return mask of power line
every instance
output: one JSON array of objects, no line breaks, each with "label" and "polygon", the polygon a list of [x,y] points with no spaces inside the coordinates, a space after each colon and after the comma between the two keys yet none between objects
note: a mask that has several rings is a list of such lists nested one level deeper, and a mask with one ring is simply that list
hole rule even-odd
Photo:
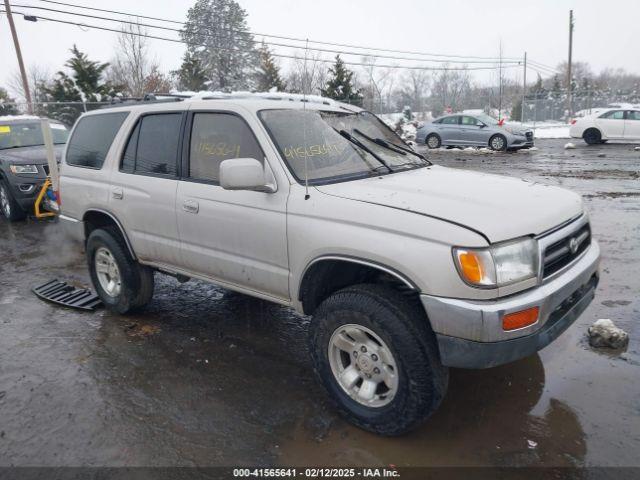
[{"label": "power line", "polygon": [[[304,43],[308,41],[308,43],[326,45],[337,47],[363,49],[391,53],[448,58],[491,60],[498,60],[497,57],[476,56],[464,55],[432,53],[406,50],[396,50],[383,48],[359,46],[360,45],[321,41],[295,37],[255,32],[248,32],[255,36],[274,38]],[[89,10],[128,16],[170,23],[180,25],[184,25],[190,22],[183,22],[169,19],[142,15],[113,10],[91,7],[75,4],[50,0],[38,0],[42,2]],[[520,61],[516,58],[505,58],[506,60],[515,61]],[[193,25],[208,26],[202,24],[192,23]],[[462,63],[477,63],[472,61],[465,62]],[[296,48],[304,49],[304,45]]]},{"label": "power line", "polygon": [[[344,61],[343,64],[354,66],[372,67],[396,69],[421,70],[430,71],[453,71],[488,70],[494,70],[499,67],[438,67],[416,66],[382,64]],[[81,28],[89,28],[113,32],[121,34],[121,30],[100,26],[47,17],[36,15],[31,15],[20,12],[13,12],[24,16],[26,15],[37,19],[77,26]],[[196,43],[190,43],[182,40],[154,35],[144,34],[140,34],[133,32],[127,32],[127,34],[148,38],[183,44],[190,46],[198,46],[226,51],[237,52],[237,49],[222,47],[212,47],[208,45]],[[299,60],[298,56],[279,53],[271,53],[276,57]],[[319,58],[315,58],[314,61],[333,64],[335,60]],[[508,65],[502,68],[513,68],[519,65]],[[1,14],[5,11],[0,11]]]},{"label": "power line", "polygon": [[[427,59],[420,59],[379,54],[365,54],[361,52],[357,52],[322,48],[309,47],[308,49],[320,52],[355,56],[359,56],[417,62],[451,63],[478,64],[496,63],[495,62],[486,60],[465,61],[459,60]],[[41,7],[17,4],[12,4],[16,7],[35,9],[89,18],[140,26],[181,33],[184,31],[180,29],[148,24],[135,21],[116,19],[107,17],[74,12],[66,10],[53,9],[45,7]],[[271,46],[288,48],[303,49],[301,46],[274,42],[265,42],[264,43]],[[252,39],[244,39],[240,38],[235,40],[246,43],[257,44],[262,43]],[[214,38],[220,38],[220,35],[204,33],[199,36]],[[515,64],[520,64],[520,62],[510,61],[502,63]]]}]

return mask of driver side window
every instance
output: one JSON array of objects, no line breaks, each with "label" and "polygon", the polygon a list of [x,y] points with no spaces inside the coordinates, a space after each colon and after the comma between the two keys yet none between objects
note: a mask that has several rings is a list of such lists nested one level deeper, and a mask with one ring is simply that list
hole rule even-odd
[{"label": "driver side window", "polygon": [[238,116],[225,113],[195,113],[193,119],[191,134],[188,177],[193,179],[219,183],[220,164],[225,160],[239,158],[253,158],[262,163],[264,162],[264,154],[249,126]]},{"label": "driver side window", "polygon": [[467,116],[462,116],[462,122],[461,120],[462,125],[469,126],[475,126],[479,124],[479,123],[475,117]]}]

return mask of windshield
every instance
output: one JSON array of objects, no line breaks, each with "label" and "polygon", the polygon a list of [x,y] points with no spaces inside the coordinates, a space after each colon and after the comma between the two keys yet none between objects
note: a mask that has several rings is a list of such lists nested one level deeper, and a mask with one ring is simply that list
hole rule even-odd
[{"label": "windshield", "polygon": [[477,119],[478,119],[487,125],[497,125],[499,122],[497,120],[490,116],[486,114],[482,113],[482,114],[475,115]]},{"label": "windshield", "polygon": [[[0,150],[5,149],[22,147],[39,146],[44,144],[41,126],[40,122],[30,122],[18,123],[14,122],[8,123],[4,123],[0,122]],[[51,123],[51,129],[54,144],[62,144],[66,143],[69,132],[63,125],[55,123]]]},{"label": "windshield", "polygon": [[423,157],[409,149],[393,132],[388,130],[373,114],[365,113],[322,112],[313,110],[286,110],[264,110],[259,113],[260,117],[292,173],[301,184],[307,177],[310,184],[320,184],[386,174],[430,165]]}]

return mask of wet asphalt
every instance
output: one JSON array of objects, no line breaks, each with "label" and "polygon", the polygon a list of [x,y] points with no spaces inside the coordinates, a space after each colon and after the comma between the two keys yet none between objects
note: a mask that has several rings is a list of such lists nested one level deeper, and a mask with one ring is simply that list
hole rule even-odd
[{"label": "wet asphalt", "polygon": [[[0,466],[121,466],[346,465],[639,466],[640,462],[640,274],[640,154],[633,145],[613,144],[591,147],[576,142],[577,149],[564,150],[565,140],[539,140],[537,152],[478,154],[453,150],[428,153],[436,164],[513,176],[566,187],[582,194],[591,216],[594,234],[602,248],[601,281],[594,302],[571,328],[541,353],[509,365],[482,371],[452,370],[449,391],[439,411],[419,430],[401,438],[381,438],[352,427],[336,415],[313,377],[306,350],[307,319],[282,307],[199,282],[180,284],[172,278],[157,275],[155,298],[144,314],[124,317],[101,310],[89,314],[40,302],[30,291],[33,285],[55,278],[88,285],[88,276],[82,255],[67,244],[55,223],[31,220],[11,225],[0,218]],[[629,333],[632,341],[626,351],[593,350],[586,340],[586,328],[598,318],[610,318]]]}]

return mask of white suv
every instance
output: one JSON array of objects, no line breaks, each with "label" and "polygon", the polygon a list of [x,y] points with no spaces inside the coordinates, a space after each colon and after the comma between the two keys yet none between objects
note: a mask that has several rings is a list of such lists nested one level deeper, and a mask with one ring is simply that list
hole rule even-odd
[{"label": "white suv", "polygon": [[574,322],[592,300],[598,280],[599,248],[592,236],[580,196],[562,189],[508,178],[435,166],[413,151],[373,114],[325,99],[248,96],[120,106],[83,115],[72,132],[61,170],[62,221],[85,246],[93,285],[107,307],[122,314],[144,307],[152,298],[155,272],[202,280],[291,307],[312,317],[309,344],[318,376],[339,409],[353,423],[380,434],[397,435],[415,427],[438,407],[447,389],[448,367],[487,368],[528,356],[550,343]]}]

